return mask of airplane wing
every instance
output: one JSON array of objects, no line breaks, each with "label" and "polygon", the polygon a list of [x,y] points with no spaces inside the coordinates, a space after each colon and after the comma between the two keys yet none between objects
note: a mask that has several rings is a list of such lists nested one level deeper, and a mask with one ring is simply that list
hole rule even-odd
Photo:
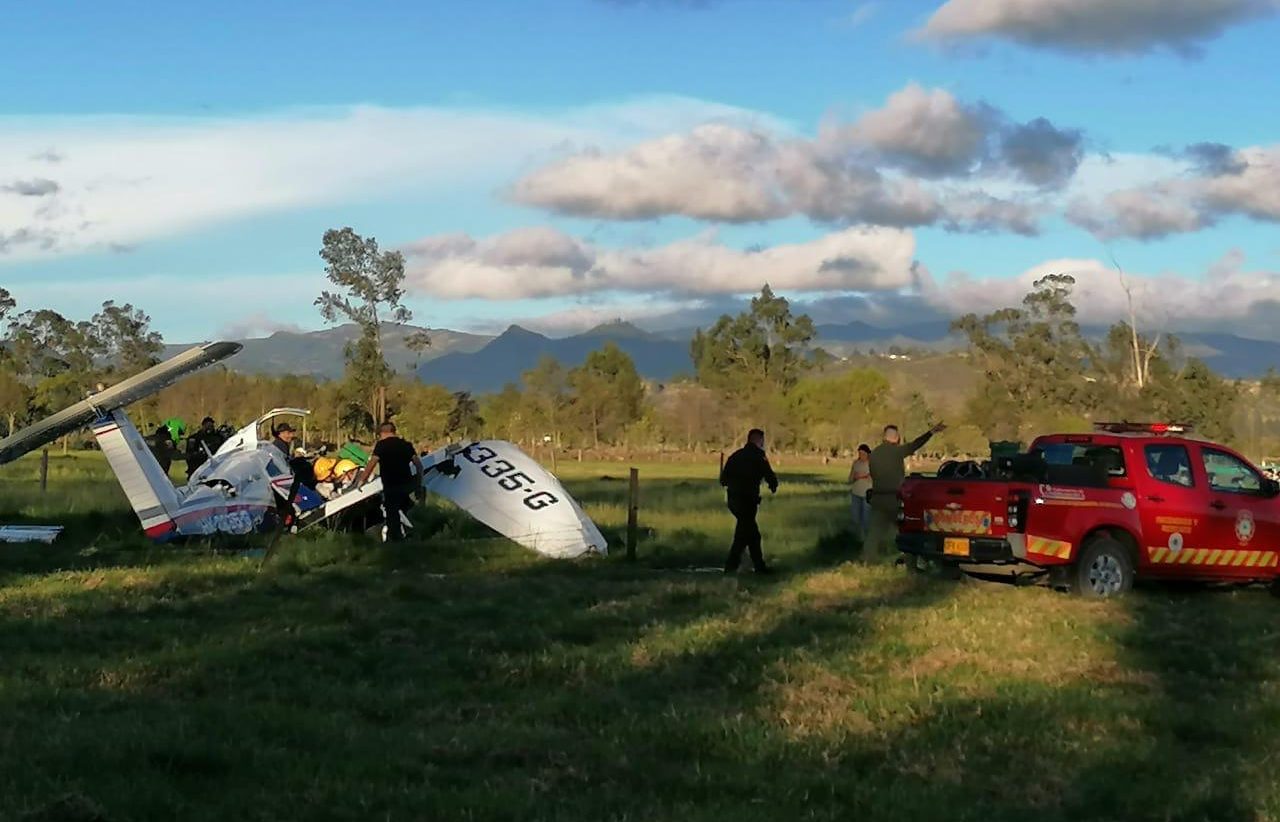
[{"label": "airplane wing", "polygon": [[25,454],[79,429],[105,416],[115,410],[152,395],[187,375],[236,354],[243,347],[237,342],[214,342],[193,348],[121,382],[17,432],[0,441],[0,465],[17,459]]},{"label": "airplane wing", "polygon": [[449,499],[481,522],[515,542],[549,557],[572,558],[590,554],[607,554],[607,543],[597,527],[555,477],[509,441],[482,441],[459,448],[442,449],[422,458],[426,470],[424,485],[429,491]]}]

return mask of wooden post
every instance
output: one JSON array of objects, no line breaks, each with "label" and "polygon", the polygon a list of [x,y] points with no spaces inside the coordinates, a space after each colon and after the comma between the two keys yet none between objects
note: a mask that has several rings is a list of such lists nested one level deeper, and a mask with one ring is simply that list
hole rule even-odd
[{"label": "wooden post", "polygon": [[627,561],[634,561],[636,554],[636,545],[638,537],[639,480],[639,470],[633,466],[630,470],[630,482],[627,532]]},{"label": "wooden post", "polygon": [[723,451],[720,451],[719,456],[719,465],[720,473],[723,474],[724,465],[725,461],[725,456]]},{"label": "wooden post", "polygon": [[47,492],[49,459],[49,452],[47,447],[42,449],[40,472],[40,486],[42,492]]}]

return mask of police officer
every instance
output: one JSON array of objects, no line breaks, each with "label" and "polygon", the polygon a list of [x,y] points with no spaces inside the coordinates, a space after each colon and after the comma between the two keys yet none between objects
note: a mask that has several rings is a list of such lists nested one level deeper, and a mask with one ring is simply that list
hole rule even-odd
[{"label": "police officer", "polygon": [[212,417],[206,416],[202,421],[199,429],[188,437],[186,452],[187,474],[188,480],[196,472],[223,443],[225,439],[215,426],[215,422]]},{"label": "police officer", "polygon": [[148,444],[152,453],[165,474],[168,475],[171,467],[174,448],[170,429],[163,424],[158,426],[151,436]]},{"label": "police officer", "polygon": [[870,453],[871,494],[870,498],[871,514],[870,531],[864,552],[867,559],[886,559],[897,551],[896,540],[898,529],[897,517],[898,507],[897,495],[906,474],[905,459],[918,451],[936,434],[945,430],[946,425],[939,423],[924,434],[907,443],[902,443],[898,426],[890,425],[884,429],[882,442]]},{"label": "police officer", "polygon": [[403,526],[400,516],[402,511],[407,511],[411,504],[410,496],[416,494],[420,499],[426,494],[421,484],[423,468],[420,458],[412,444],[397,436],[396,426],[391,422],[384,422],[379,429],[379,439],[367,464],[356,485],[357,489],[365,484],[371,476],[375,467],[381,466],[383,512],[386,526],[386,542],[397,542],[404,539]]},{"label": "police officer", "polygon": [[733,541],[724,570],[726,574],[737,573],[744,548],[749,552],[754,569],[758,573],[770,573],[771,569],[765,563],[762,552],[762,538],[756,519],[761,498],[760,489],[761,482],[767,483],[772,494],[777,492],[778,481],[764,451],[765,441],[763,429],[752,429],[748,435],[746,444],[727,459],[720,474],[720,484],[726,488],[727,504],[736,521]]}]

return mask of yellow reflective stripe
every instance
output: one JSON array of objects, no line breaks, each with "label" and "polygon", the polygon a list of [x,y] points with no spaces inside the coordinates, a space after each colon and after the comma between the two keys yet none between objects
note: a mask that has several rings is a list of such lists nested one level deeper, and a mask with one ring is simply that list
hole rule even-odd
[{"label": "yellow reflective stripe", "polygon": [[1259,559],[1259,554],[1255,551],[1246,552],[1247,556],[1245,564],[1248,567],[1254,567]]},{"label": "yellow reflective stripe", "polygon": [[1243,551],[1235,551],[1235,557],[1232,563],[1233,566],[1241,566],[1246,558],[1247,552]]},{"label": "yellow reflective stripe", "polygon": [[1163,547],[1158,547],[1151,549],[1151,558],[1152,563],[1158,563],[1163,562],[1164,557],[1168,549]]},{"label": "yellow reflective stripe", "polygon": [[1224,553],[1222,549],[1213,549],[1210,554],[1206,564],[1214,565],[1218,564],[1219,557]]}]

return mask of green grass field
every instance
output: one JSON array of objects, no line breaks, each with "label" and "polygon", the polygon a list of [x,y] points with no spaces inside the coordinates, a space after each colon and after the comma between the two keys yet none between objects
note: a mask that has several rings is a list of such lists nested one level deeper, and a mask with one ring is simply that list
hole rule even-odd
[{"label": "green grass field", "polygon": [[[763,580],[687,570],[721,564],[731,529],[709,466],[641,465],[643,538],[635,565],[618,548],[607,560],[548,562],[494,538],[453,510],[419,511],[419,541],[389,551],[362,538],[321,535],[291,539],[267,563],[207,547],[152,547],[143,540],[117,486],[94,457],[53,458],[49,494],[34,488],[35,460],[0,471],[0,521],[65,522],[66,538],[52,547],[0,546],[0,819],[65,820],[735,820],[821,819],[1254,820],[1280,818],[1280,639],[1278,603],[1261,590],[1142,590],[1120,603],[1090,603],[1042,589],[937,580],[856,564],[839,467],[794,469],[762,510],[767,552],[785,572]],[[565,481],[612,540],[625,526],[626,465],[561,465]]]}]

